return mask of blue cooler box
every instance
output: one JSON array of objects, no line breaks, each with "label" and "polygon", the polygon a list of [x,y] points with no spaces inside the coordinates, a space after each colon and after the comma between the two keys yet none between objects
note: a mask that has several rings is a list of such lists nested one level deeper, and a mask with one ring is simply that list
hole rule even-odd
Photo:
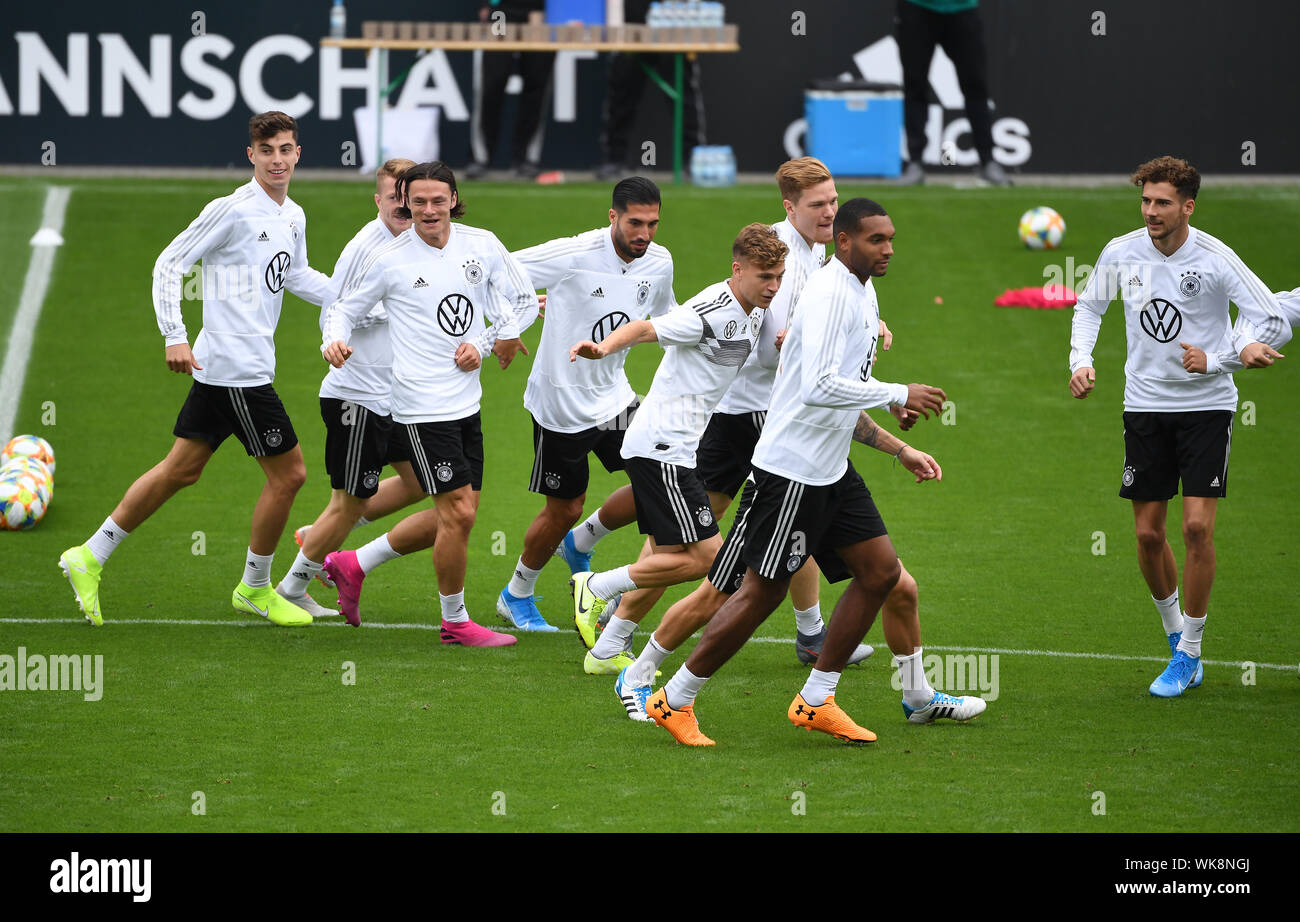
[{"label": "blue cooler box", "polygon": [[567,25],[578,23],[585,25],[605,25],[606,0],[546,0],[545,7],[546,23],[552,25]]},{"label": "blue cooler box", "polygon": [[835,176],[865,176],[898,177],[902,168],[901,145],[903,126],[903,100],[901,87],[895,85],[829,80],[814,82],[805,92],[805,116],[807,123],[805,146],[806,153],[823,161]]}]

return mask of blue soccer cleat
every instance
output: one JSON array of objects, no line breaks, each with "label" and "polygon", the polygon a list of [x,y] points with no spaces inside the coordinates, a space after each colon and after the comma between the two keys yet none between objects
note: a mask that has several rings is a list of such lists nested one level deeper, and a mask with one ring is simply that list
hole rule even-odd
[{"label": "blue soccer cleat", "polygon": [[568,566],[572,575],[592,570],[591,563],[593,554],[578,551],[574,543],[573,532],[569,531],[565,536],[563,540],[556,548],[554,555],[563,558]]},{"label": "blue soccer cleat", "polygon": [[[1195,688],[1201,685],[1203,680],[1203,666],[1198,657],[1196,672],[1187,688]],[[1182,636],[1182,632],[1175,632],[1168,635],[1171,656],[1177,652],[1177,648]]]},{"label": "blue soccer cleat", "polygon": [[936,691],[931,700],[921,707],[913,708],[903,701],[902,706],[906,718],[910,723],[921,724],[931,723],[937,719],[949,719],[959,722],[969,721],[984,712],[987,705],[984,699],[971,695],[956,697]]},{"label": "blue soccer cleat", "polygon": [[502,590],[497,601],[497,612],[506,622],[524,631],[543,632],[558,632],[558,628],[546,622],[536,606],[534,597],[516,598],[507,589]]},{"label": "blue soccer cleat", "polygon": [[1164,698],[1178,697],[1191,685],[1200,665],[1200,657],[1191,657],[1183,651],[1176,651],[1169,664],[1159,677],[1151,684],[1149,690],[1151,695]]}]

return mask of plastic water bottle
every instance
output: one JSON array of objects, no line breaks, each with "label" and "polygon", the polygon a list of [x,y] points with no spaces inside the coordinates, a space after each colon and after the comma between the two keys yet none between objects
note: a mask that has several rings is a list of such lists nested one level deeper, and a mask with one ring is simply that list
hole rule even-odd
[{"label": "plastic water bottle", "polygon": [[692,184],[703,187],[718,187],[735,185],[736,179],[736,167],[734,153],[730,146],[697,146],[692,151],[690,167]]},{"label": "plastic water bottle", "polygon": [[342,0],[335,0],[331,8],[329,20],[330,26],[330,37],[339,39],[344,38],[346,34],[346,11]]}]

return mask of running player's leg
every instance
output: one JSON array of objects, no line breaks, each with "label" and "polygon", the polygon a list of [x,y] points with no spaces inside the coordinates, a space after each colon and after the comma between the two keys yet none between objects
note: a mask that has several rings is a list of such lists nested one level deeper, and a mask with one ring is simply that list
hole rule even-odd
[{"label": "running player's leg", "polygon": [[197,482],[215,449],[203,440],[195,438],[177,438],[165,458],[134,482],[114,510],[111,517],[124,532],[132,532],[181,489]]},{"label": "running player's leg", "polygon": [[[646,459],[634,457],[627,460],[627,471],[632,485],[640,531],[654,538],[650,552],[631,565],[591,574],[576,574],[571,581],[575,603],[575,625],[588,649],[595,646],[595,624],[606,603],[621,594],[640,588],[665,587],[698,579],[706,573],[722,542],[707,496],[693,469]],[[615,622],[611,617],[606,633]]]},{"label": "running player's leg", "polygon": [[409,461],[389,461],[396,474],[385,478],[381,481],[375,494],[367,499],[362,507],[360,524],[372,523],[425,498],[425,494],[416,477]]},{"label": "running player's leg", "polygon": [[977,716],[985,710],[986,702],[975,695],[953,696],[932,689],[925,672],[919,615],[919,591],[915,579],[900,562],[900,578],[882,608],[882,629],[897,665],[903,694],[902,703],[904,715],[912,723],[929,723],[941,718],[963,722]]},{"label": "running player's leg", "polygon": [[548,430],[534,418],[533,425],[535,455],[529,485],[530,491],[544,496],[544,505],[525,533],[523,550],[509,582],[497,595],[497,613],[508,623],[525,630],[556,631],[555,627],[546,622],[536,605],[535,587],[541,571],[581,516],[589,480],[588,456],[602,438],[605,430],[595,427],[570,433]]},{"label": "running player's leg", "polygon": [[87,620],[96,625],[102,625],[102,614],[99,597],[99,586],[102,569],[121,542],[179,490],[196,482],[215,449],[205,441],[197,438],[179,437],[174,443],[165,458],[135,481],[100,528],[82,545],[70,548],[61,554],[59,564],[72,585],[78,604]]},{"label": "running player's leg", "polygon": [[1178,475],[1182,485],[1183,501],[1182,530],[1186,552],[1183,575],[1185,600],[1180,631],[1168,636],[1173,649],[1170,665],[1150,687],[1151,694],[1169,698],[1202,684],[1204,671],[1201,659],[1201,645],[1217,563],[1213,537],[1219,498],[1226,496],[1228,465],[1233,415],[1230,411],[1202,411],[1170,415],[1178,461]]},{"label": "running player's leg", "polygon": [[615,531],[636,521],[635,503],[630,485],[625,485],[612,492],[595,512],[566,535],[557,549],[556,556],[563,556],[570,568],[571,574],[590,570],[592,552],[598,542]]}]

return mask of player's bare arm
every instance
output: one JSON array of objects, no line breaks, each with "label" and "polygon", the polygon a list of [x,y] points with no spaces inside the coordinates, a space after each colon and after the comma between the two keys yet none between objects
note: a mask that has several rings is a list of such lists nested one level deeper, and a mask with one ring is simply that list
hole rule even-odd
[{"label": "player's bare arm", "polygon": [[879,335],[880,343],[882,350],[886,351],[890,350],[892,345],[893,335],[889,329],[885,321],[881,318],[880,322]]},{"label": "player's bare arm", "polygon": [[903,466],[916,476],[918,483],[931,479],[942,480],[942,471],[937,461],[927,454],[911,447],[890,433],[880,428],[866,412],[862,410],[853,433],[853,440],[891,455],[898,459]]},{"label": "player's bare arm", "polygon": [[570,348],[570,362],[575,362],[580,357],[594,360],[602,358],[637,344],[657,341],[657,335],[653,324],[645,319],[624,324],[597,344],[590,340],[584,340]]},{"label": "player's bare arm", "polygon": [[1095,385],[1095,371],[1092,367],[1084,366],[1075,371],[1070,378],[1069,387],[1072,395],[1078,399],[1084,399],[1090,394]]},{"label": "player's bare arm", "polygon": [[194,369],[202,370],[202,366],[195,361],[191,348],[186,342],[165,347],[165,360],[168,367],[173,372],[190,375]]}]

